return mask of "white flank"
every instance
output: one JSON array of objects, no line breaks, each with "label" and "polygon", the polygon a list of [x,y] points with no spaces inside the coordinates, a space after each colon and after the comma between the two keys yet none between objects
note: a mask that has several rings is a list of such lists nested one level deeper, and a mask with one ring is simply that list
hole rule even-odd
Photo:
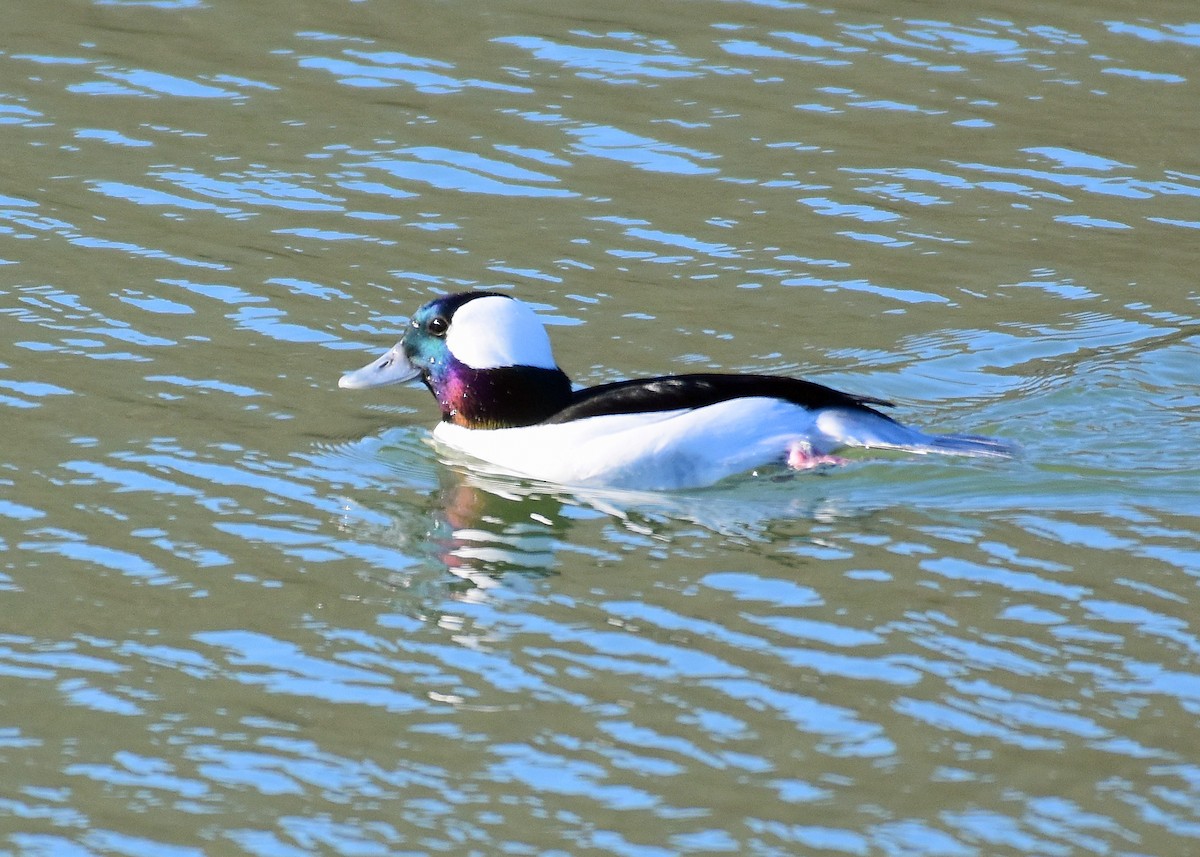
[{"label": "white flank", "polygon": [[730,476],[768,465],[783,465],[795,446],[815,455],[827,455],[843,447],[875,448],[981,457],[1009,457],[1015,450],[997,440],[957,435],[930,435],[866,411],[842,408],[811,410],[785,401],[763,397],[745,397],[695,409],[593,417],[567,423],[494,430],[473,430],[443,422],[434,430],[434,437],[445,445],[505,472],[568,486],[650,490],[667,490],[708,486]]},{"label": "white flank", "polygon": [[507,472],[565,485],[657,490],[706,486],[732,475],[772,463],[784,463],[790,443],[812,441],[814,415],[806,409],[780,400],[756,397],[733,400],[698,409],[595,417],[568,423],[495,430],[472,430],[441,422],[433,436],[446,445]]},{"label": "white flank", "polygon": [[557,367],[552,353],[550,340],[541,321],[529,307],[519,300],[498,296],[489,296],[468,301],[455,311],[446,339],[446,345],[455,358],[471,368],[484,369],[514,366],[528,366],[552,369]]}]

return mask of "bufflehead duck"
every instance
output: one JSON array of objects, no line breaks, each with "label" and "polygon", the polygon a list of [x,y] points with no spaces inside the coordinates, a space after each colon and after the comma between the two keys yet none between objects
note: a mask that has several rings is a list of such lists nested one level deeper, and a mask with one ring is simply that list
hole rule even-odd
[{"label": "bufflehead duck", "polygon": [[891,402],[842,392],[813,382],[782,376],[703,373],[628,380],[573,391],[569,378],[556,364],[545,327],[529,306],[505,294],[480,291],[449,295],[430,301],[417,310],[401,340],[379,359],[340,378],[341,388],[362,389],[420,379],[439,402],[442,418],[432,435],[441,443],[509,473],[567,486],[642,489],[694,488],[710,485],[729,476],[776,463],[799,470],[843,462],[832,454],[843,446],[982,457],[1008,457],[1012,449],[1000,440],[968,435],[933,435],[902,425],[878,410]]}]

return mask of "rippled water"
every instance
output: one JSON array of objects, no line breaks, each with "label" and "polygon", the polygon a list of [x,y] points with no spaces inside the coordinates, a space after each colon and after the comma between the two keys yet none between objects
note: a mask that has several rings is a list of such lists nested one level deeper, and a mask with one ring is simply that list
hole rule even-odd
[{"label": "rippled water", "polygon": [[[953,3],[891,3],[886,13],[793,3],[573,4],[99,0],[11,4],[0,44],[0,398],[11,428],[0,468],[0,850],[17,855],[372,854],[1184,854],[1200,849],[1200,641],[1193,622],[1200,571],[1200,335],[1195,266],[1200,226],[1200,117],[1195,98],[1200,20],[1192,4],[1063,3],[981,13]],[[412,310],[434,293],[473,287],[509,288],[547,316],[562,365],[583,384],[690,368],[790,372],[899,402],[900,417],[936,430],[1001,434],[1024,447],[1012,464],[868,458],[832,473],[746,479],[688,494],[571,493],[468,473],[426,445],[436,411],[420,389],[341,393],[335,379],[393,342]]]}]

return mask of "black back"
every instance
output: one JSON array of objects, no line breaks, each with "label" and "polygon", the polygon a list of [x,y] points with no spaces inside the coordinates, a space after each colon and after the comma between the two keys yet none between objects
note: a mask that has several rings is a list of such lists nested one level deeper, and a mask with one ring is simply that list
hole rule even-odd
[{"label": "black back", "polygon": [[737,398],[758,397],[776,398],[811,409],[841,407],[868,411],[890,420],[870,406],[892,406],[891,402],[871,397],[851,395],[811,381],[780,376],[708,373],[698,373],[621,381],[575,391],[570,404],[545,420],[545,424],[562,423],[594,416],[651,412],[698,408]]}]

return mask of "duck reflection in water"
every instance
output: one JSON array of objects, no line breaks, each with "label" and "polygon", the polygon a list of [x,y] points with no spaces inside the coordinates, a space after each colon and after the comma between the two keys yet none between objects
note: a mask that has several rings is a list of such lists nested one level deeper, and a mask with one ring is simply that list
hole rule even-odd
[{"label": "duck reflection in water", "polygon": [[[436,469],[439,485],[432,490],[415,487],[414,493],[429,498],[420,508],[390,500],[371,509],[392,519],[381,538],[402,547],[405,553],[422,559],[421,565],[445,570],[480,590],[555,573],[564,552],[588,555],[597,567],[619,564],[630,546],[664,555],[685,530],[690,545],[707,533],[727,544],[732,540],[748,544],[777,538],[774,528],[781,521],[812,523],[866,513],[870,509],[830,497],[818,484],[828,480],[798,480],[791,476],[764,473],[728,487],[685,493],[638,492],[615,490],[574,491],[503,475],[491,475],[449,459]],[[410,581],[417,575],[406,569],[398,580]]]}]

